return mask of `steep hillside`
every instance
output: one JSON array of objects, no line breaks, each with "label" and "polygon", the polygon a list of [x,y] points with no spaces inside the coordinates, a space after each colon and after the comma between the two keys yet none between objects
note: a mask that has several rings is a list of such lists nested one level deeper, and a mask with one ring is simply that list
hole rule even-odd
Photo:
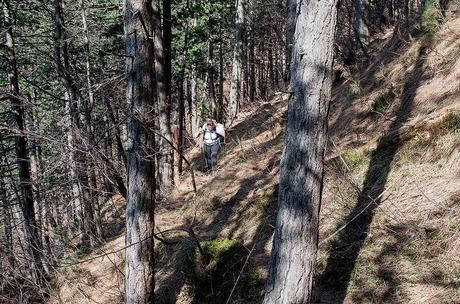
[{"label": "steep hillside", "polygon": [[[330,116],[330,137],[327,155],[324,195],[320,223],[320,245],[316,291],[317,303],[460,303],[460,149],[460,18],[457,14],[449,17],[437,33],[404,39],[391,31],[372,43],[375,59],[362,71],[350,73],[335,87]],[[198,169],[196,173],[197,190],[195,231],[201,241],[229,238],[240,241],[247,249],[243,273],[250,273],[252,290],[239,283],[231,303],[260,303],[276,213],[277,182],[282,151],[288,96],[280,93],[267,102],[246,107],[228,131],[228,137],[220,160],[221,166],[215,176],[207,176]],[[72,260],[76,265],[65,267],[57,279],[60,288],[51,298],[51,303],[122,303],[123,275],[123,234],[113,226],[114,239],[81,260]],[[158,303],[192,303],[196,294],[185,269],[194,259],[194,242],[186,233],[173,231],[162,235],[169,240],[181,240],[177,245],[156,244],[156,291]],[[159,232],[182,227],[195,211],[190,175],[184,175],[170,198],[158,206],[155,220]],[[195,146],[187,157],[200,166],[200,149]],[[114,223],[122,223],[122,215],[112,215]],[[121,200],[113,200],[117,208],[122,208]],[[208,293],[219,293],[212,288]]]}]

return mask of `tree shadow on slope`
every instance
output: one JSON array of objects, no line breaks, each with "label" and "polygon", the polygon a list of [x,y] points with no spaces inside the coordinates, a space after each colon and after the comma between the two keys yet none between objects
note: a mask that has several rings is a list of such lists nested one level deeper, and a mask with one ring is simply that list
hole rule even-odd
[{"label": "tree shadow on slope", "polygon": [[173,304],[177,302],[179,297],[180,292],[185,283],[183,276],[183,267],[191,257],[192,254],[196,246],[191,238],[187,238],[180,240],[176,245],[171,245],[157,244],[155,250],[155,272],[173,270],[167,276],[161,279],[161,284],[155,291],[155,303],[162,304]]},{"label": "tree shadow on slope", "polygon": [[[235,223],[239,223],[242,219],[243,214],[251,207],[251,203],[247,203],[244,207],[239,210],[236,210],[239,204],[245,200],[251,192],[257,188],[262,188],[269,184],[272,180],[269,174],[276,166],[279,162],[279,156],[275,155],[272,159],[270,159],[265,168],[259,172],[243,180],[240,184],[238,191],[229,199],[224,202],[218,212],[210,223],[205,227],[197,227],[197,230],[205,234],[208,234],[208,238],[212,239],[217,238],[219,234],[230,222]],[[236,226],[230,230],[230,236],[232,236],[237,228]]]},{"label": "tree shadow on slope", "polygon": [[[367,95],[385,82],[376,75],[385,67],[396,61],[410,48],[411,44],[405,40],[403,35],[399,31],[397,27],[394,33],[390,39],[382,46],[378,54],[371,64],[359,77],[356,81],[360,89],[360,93],[355,92],[356,88],[352,87],[357,85],[352,81],[345,82],[332,92],[336,98],[331,104],[332,113],[340,113],[333,123],[329,127],[329,134],[333,136],[338,136],[343,137],[343,132],[351,132],[352,130],[358,135],[360,129],[350,130],[349,119],[355,117],[364,117],[364,113],[357,113],[352,106],[358,99]],[[358,111],[368,111],[367,107],[361,106]],[[358,145],[363,143],[355,143]]]},{"label": "tree shadow on slope", "polygon": [[[373,237],[373,243],[381,242],[376,246],[383,245],[377,256],[373,257],[371,261],[367,260],[360,262],[354,271],[357,275],[354,280],[359,289],[351,293],[352,303],[367,303],[371,302],[399,304],[411,302],[410,295],[401,287],[402,283],[413,285],[428,285],[443,291],[437,295],[438,304],[451,302],[457,292],[460,284],[454,280],[455,275],[445,263],[445,247],[443,243],[448,241],[441,236],[443,232],[436,228],[427,229],[425,219],[407,221],[393,225],[388,224],[385,230]],[[451,299],[442,298],[447,296]]]},{"label": "tree shadow on slope", "polygon": [[[332,112],[337,114],[337,119],[329,126],[330,134],[334,136],[341,137],[352,132],[357,135],[358,139],[355,144],[359,146],[365,143],[366,139],[360,139],[359,134],[362,128],[354,126],[352,130],[349,130],[349,118],[356,117],[357,125],[361,122],[365,124],[366,115],[369,110],[364,101],[354,107],[352,105],[360,98],[372,96],[371,93],[379,91],[381,89],[398,92],[401,92],[397,82],[390,80],[398,75],[388,69],[390,67],[401,69],[401,73],[411,65],[414,56],[408,52],[413,44],[411,36],[418,38],[429,36],[433,38],[437,31],[441,30],[440,25],[444,22],[439,14],[433,12],[426,14],[430,7],[436,6],[436,1],[422,1],[420,14],[412,16],[411,27],[406,27],[406,21],[402,20],[395,26],[392,36],[382,45],[378,38],[371,43],[376,45],[370,47],[378,52],[369,66],[360,65],[362,67],[356,69],[364,72],[357,74],[355,81],[344,81],[333,91],[335,98],[331,105]],[[451,53],[442,55],[438,53],[437,58],[442,57],[446,61],[442,65],[449,63],[455,63],[456,53],[451,51]],[[429,70],[424,74],[430,79],[441,70],[444,72],[449,69],[445,66],[439,66],[435,69],[431,69],[431,76]],[[442,48],[446,50],[457,43],[457,39],[444,39]],[[445,0],[438,3],[441,12],[445,12],[451,1]],[[426,28],[422,21],[428,17],[432,28]],[[356,93],[355,83],[359,83],[360,93]],[[374,133],[379,128],[374,128],[370,133]],[[432,101],[433,105],[439,102]],[[455,60],[449,60],[446,58],[452,58]]]},{"label": "tree shadow on slope", "polygon": [[410,115],[417,89],[420,83],[424,65],[426,47],[421,47],[414,67],[405,83],[401,103],[387,134],[380,139],[376,149],[372,154],[368,170],[365,177],[363,188],[356,206],[342,223],[348,225],[338,235],[331,245],[326,268],[318,279],[315,289],[316,298],[320,298],[322,293],[329,291],[334,294],[334,303],[342,303],[345,298],[352,273],[355,267],[359,253],[365,242],[376,211],[382,201],[382,197],[395,156],[401,144],[400,130],[407,121]]},{"label": "tree shadow on slope", "polygon": [[[265,187],[273,181],[270,172],[279,166],[279,154],[275,154],[267,163],[264,168],[241,181],[238,189],[234,195],[224,202],[217,202],[220,206],[218,211],[208,223],[204,225],[199,223],[195,228],[195,231],[201,240],[212,240],[218,238],[222,233],[225,228],[231,224],[235,225],[228,234],[228,237],[232,237],[236,229],[238,229],[238,222],[243,220],[244,215],[251,206],[251,202],[246,202],[246,205],[240,206],[256,188],[261,188]],[[196,247],[190,237],[182,242],[189,245],[176,245],[158,255],[158,259],[163,259],[163,262],[157,265],[156,271],[161,271],[168,267],[173,269],[167,277],[161,279],[161,284],[157,289],[155,293],[156,302],[167,304],[177,302],[181,289],[185,286],[185,282],[183,267],[184,261],[192,259]],[[279,134],[278,136],[254,148],[265,151],[275,146],[281,138],[283,134]],[[216,178],[225,180],[225,176],[217,176],[202,188],[212,188]],[[195,297],[194,301],[199,304],[201,300]],[[223,303],[225,303],[226,297],[222,296]],[[268,235],[271,231],[266,231]],[[264,238],[269,240],[269,236]],[[256,235],[261,234],[257,231]]]}]

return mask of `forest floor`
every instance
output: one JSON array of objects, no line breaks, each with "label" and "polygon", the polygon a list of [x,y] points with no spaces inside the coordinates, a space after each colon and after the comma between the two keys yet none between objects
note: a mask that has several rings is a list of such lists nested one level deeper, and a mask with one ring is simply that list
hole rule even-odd
[{"label": "forest floor", "polygon": [[[320,217],[320,239],[315,293],[317,303],[460,303],[460,38],[460,18],[457,14],[449,17],[440,30],[432,36],[413,37],[405,40],[389,31],[370,44],[373,60],[364,70],[352,72],[333,88],[323,202]],[[248,248],[248,264],[245,271],[253,271],[259,279],[251,286],[237,286],[254,299],[244,301],[235,296],[231,303],[260,303],[276,217],[277,188],[288,97],[280,92],[267,101],[245,107],[228,131],[228,136],[220,161],[221,166],[215,176],[208,176],[198,170],[195,174],[198,188],[195,230],[200,240],[229,239],[238,240]],[[63,267],[56,279],[57,290],[51,296],[50,303],[119,303],[123,301],[124,201],[116,196],[105,205],[106,216],[112,222],[108,242],[70,267]],[[187,235],[175,233],[168,236],[183,241],[175,245],[156,244],[156,303],[193,303],[194,289],[185,278],[183,268],[193,250],[193,243]],[[156,211],[156,227],[162,231],[183,226],[194,214],[193,193],[188,173],[178,183],[169,200],[160,203]],[[187,157],[200,165],[200,152],[197,146],[188,152]],[[367,200],[359,199],[362,188],[370,190],[374,197]]]}]

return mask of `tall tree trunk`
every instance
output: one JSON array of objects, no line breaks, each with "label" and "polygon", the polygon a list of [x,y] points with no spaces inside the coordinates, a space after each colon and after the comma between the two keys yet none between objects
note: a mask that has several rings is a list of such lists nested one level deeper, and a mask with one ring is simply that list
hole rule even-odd
[{"label": "tall tree trunk", "polygon": [[[94,147],[95,141],[92,119],[92,114],[94,106],[94,95],[91,76],[91,65],[90,46],[88,25],[87,24],[85,0],[80,0],[84,42],[86,77],[88,96],[88,100],[83,102],[85,124],[89,147]],[[103,237],[102,224],[99,215],[99,197],[97,189],[98,189],[96,174],[96,165],[90,162],[88,157],[86,157],[87,163],[87,171],[89,174],[89,183],[91,187],[89,188],[90,200],[88,204],[90,207],[88,218],[94,222],[90,224],[91,228],[91,237],[94,233],[94,239],[91,243],[99,243]]]},{"label": "tall tree trunk", "polygon": [[183,173],[183,160],[181,155],[184,155],[185,143],[185,130],[186,126],[185,121],[185,99],[184,86],[186,71],[187,62],[188,40],[188,36],[187,31],[188,27],[186,27],[186,33],[184,37],[184,47],[182,53],[182,58],[183,62],[179,77],[178,108],[178,132],[177,136],[178,168],[178,173],[181,174]]},{"label": "tall tree trunk", "polygon": [[287,87],[290,81],[290,68],[292,52],[293,45],[294,41],[293,42],[295,27],[295,23],[297,19],[297,10],[296,12],[297,4],[297,0],[287,0],[287,12],[288,16],[287,17],[286,36],[285,59],[285,72],[284,76],[285,86]]},{"label": "tall tree trunk", "polygon": [[197,134],[198,131],[200,126],[200,108],[198,103],[197,92],[197,80],[196,71],[194,66],[192,66],[190,85],[190,110],[191,130],[193,135]]},{"label": "tall tree trunk", "polygon": [[[185,120],[185,108],[184,91],[184,87],[183,82],[184,78],[182,75],[180,80],[179,87],[179,94],[178,117],[178,152],[180,155],[184,155],[184,146],[185,140],[184,136],[185,126],[184,124]],[[179,157],[178,162],[178,173],[181,175],[183,172],[183,161],[182,157]],[[183,74],[184,75],[185,74],[185,70],[184,69]]]},{"label": "tall tree trunk", "polygon": [[330,98],[333,55],[333,47],[337,9],[335,0],[299,2],[293,50],[290,89],[292,93],[289,99],[287,125],[285,137],[285,149],[283,153],[280,177],[277,220],[264,301],[265,304],[310,303],[318,240],[318,225],[323,183],[323,164],[326,141],[328,107]]},{"label": "tall tree trunk", "polygon": [[222,120],[223,116],[224,94],[224,61],[223,48],[222,43],[223,45],[222,37],[219,43],[219,89],[218,104],[219,110],[217,114],[217,120],[220,121]]},{"label": "tall tree trunk", "polygon": [[354,23],[355,31],[357,31],[358,37],[360,41],[360,43],[366,41],[367,38],[369,34],[367,25],[366,25],[364,17],[364,10],[365,12],[364,4],[364,0],[354,0]]},{"label": "tall tree trunk", "polygon": [[0,177],[0,187],[3,191],[0,192],[1,203],[0,207],[3,214],[2,221],[3,226],[4,224],[3,233],[2,256],[7,256],[7,264],[9,266],[4,268],[8,269],[7,273],[14,270],[16,265],[14,248],[13,239],[13,226],[12,222],[11,209],[7,195],[6,188],[6,184],[2,177]]},{"label": "tall tree trunk", "polygon": [[241,68],[241,51],[242,37],[244,18],[244,13],[243,0],[236,0],[236,11],[234,52],[233,56],[232,71],[231,85],[230,96],[230,100],[228,106],[227,118],[230,122],[236,117],[238,110],[240,94]]},{"label": "tall tree trunk", "polygon": [[208,44],[208,64],[207,69],[208,75],[208,97],[210,101],[211,105],[211,116],[213,119],[217,119],[217,114],[219,111],[219,109],[216,102],[215,85],[214,78],[214,65],[213,67],[214,55],[213,42],[210,37]]},{"label": "tall tree trunk", "polygon": [[[193,62],[195,61],[195,58],[191,58],[192,62],[190,80],[190,89],[189,106],[190,112],[189,112],[191,124],[191,132],[194,137],[197,134],[200,126],[201,114],[201,109],[198,103],[197,92],[198,88],[197,83],[197,68]],[[197,26],[197,22],[196,18],[192,18],[189,25],[193,28]],[[193,5],[196,1],[192,0],[190,4],[187,0],[187,4]],[[181,107],[181,105],[178,106]]]},{"label": "tall tree trunk", "polygon": [[164,42],[161,21],[160,4],[160,0],[153,0],[152,5],[153,9],[154,31],[154,49],[156,84],[156,97],[158,112],[159,129],[161,135],[157,139],[158,144],[157,163],[158,172],[157,173],[157,183],[159,187],[157,190],[162,193],[171,188],[174,179],[173,156],[173,150],[170,144],[172,141],[172,135],[170,121],[170,115],[171,101],[170,96],[167,95],[167,70],[165,62],[164,46]]},{"label": "tall tree trunk", "polygon": [[154,17],[152,0],[124,0],[124,7],[125,49],[126,59],[127,89],[126,94],[130,109],[130,115],[128,121],[128,140],[127,144],[128,158],[128,196],[126,209],[125,292],[125,304],[149,304],[154,302],[154,243],[153,239],[154,225],[155,190],[155,164],[154,149],[155,137],[153,132],[154,126],[154,113],[156,98],[154,91],[155,84],[154,57],[154,43],[151,38],[154,34],[152,21]]},{"label": "tall tree trunk", "polygon": [[247,102],[248,102],[248,98],[249,94],[248,93],[249,74],[248,55],[249,54],[248,47],[248,30],[245,26],[245,33],[242,38],[241,63],[240,73],[241,73],[240,79],[241,95],[240,103]]},{"label": "tall tree trunk", "polygon": [[[38,158],[41,153],[36,139],[31,137],[30,154],[30,163],[31,177],[33,181],[32,186],[34,194],[34,208],[36,211],[36,220],[40,239],[43,240],[44,230],[45,229],[44,224],[43,216],[44,214],[42,196],[41,198],[42,193],[39,185],[40,183],[41,164],[39,162]],[[29,117],[31,124],[28,128],[28,131],[35,132],[35,125],[34,127],[35,120],[32,112]],[[29,98],[29,103],[33,105],[33,100]],[[34,110],[32,108],[31,112]]]},{"label": "tall tree trunk", "polygon": [[77,229],[78,231],[82,230],[83,219],[82,210],[82,194],[81,185],[79,182],[79,178],[77,170],[77,163],[78,161],[76,155],[77,154],[75,144],[74,134],[72,130],[71,103],[68,92],[66,92],[64,97],[66,101],[65,106],[66,117],[67,137],[66,135],[69,166],[69,171],[71,183],[70,182],[71,192],[71,205],[72,207],[70,211],[69,218],[73,222],[71,230]]},{"label": "tall tree trunk", "polygon": [[273,93],[275,89],[275,75],[274,58],[272,49],[273,47],[273,43],[272,45],[268,50],[268,58],[267,56],[269,74],[270,88],[270,93]]},{"label": "tall tree trunk", "polygon": [[280,52],[280,48],[276,47],[275,50],[275,90],[278,91],[280,87],[280,82],[281,72],[283,69],[281,61],[281,56],[278,54],[282,53]]},{"label": "tall tree trunk", "polygon": [[42,261],[42,244],[39,234],[39,228],[35,216],[34,200],[31,176],[30,163],[28,152],[25,132],[24,111],[20,95],[17,64],[12,26],[13,22],[10,12],[10,4],[9,0],[5,0],[2,4],[4,29],[7,70],[11,106],[18,132],[15,137],[16,162],[18,166],[19,173],[20,191],[19,201],[21,205],[23,214],[27,245],[28,254],[30,255],[32,263],[31,268],[35,282],[39,287],[46,276]]},{"label": "tall tree trunk", "polygon": [[[112,137],[113,135],[111,123],[108,116],[107,117],[107,113],[104,113],[103,118],[104,123],[104,127],[106,131],[104,135],[104,145],[103,152],[107,157],[109,160],[113,160],[113,141]],[[109,198],[114,191],[113,185],[111,181],[106,178],[103,179],[104,187],[104,199],[105,199]],[[106,163],[103,169],[105,173],[106,172],[108,171],[108,167]]]},{"label": "tall tree trunk", "polygon": [[256,80],[255,49],[255,42],[253,30],[253,26],[251,24],[251,32],[250,30],[251,40],[252,40],[249,47],[249,58],[250,70],[250,74],[249,81],[250,79],[249,94],[249,98],[250,102],[254,102],[257,88],[256,85]]},{"label": "tall tree trunk", "polygon": [[[2,221],[4,228],[3,232],[4,238],[4,250],[2,254],[7,257],[7,264],[9,268],[9,272],[14,270],[16,264],[14,248],[13,229],[14,226],[13,219],[11,203],[12,199],[7,190],[6,174],[1,176],[0,177],[0,189],[3,189],[0,193],[0,207],[3,214]],[[0,164],[6,171],[10,170],[8,163],[7,152],[5,147],[3,143],[4,139],[0,134]]]},{"label": "tall tree trunk", "polygon": [[171,0],[163,0],[163,35],[164,57],[164,77],[166,96],[168,105],[172,105],[172,42],[172,27],[171,4]]},{"label": "tall tree trunk", "polygon": [[[33,185],[35,204],[35,209],[37,213],[37,222],[40,232],[40,237],[46,249],[48,256],[51,256],[51,243],[49,231],[50,215],[49,205],[43,200],[42,185],[43,176],[42,178],[43,167],[42,150],[40,145],[36,138],[32,138],[30,159],[32,180],[34,181]],[[35,115],[35,108],[30,109],[30,126],[29,130],[34,133],[38,133],[39,129],[39,123]],[[31,105],[35,104],[36,100],[36,93],[34,93],[30,100]]]}]

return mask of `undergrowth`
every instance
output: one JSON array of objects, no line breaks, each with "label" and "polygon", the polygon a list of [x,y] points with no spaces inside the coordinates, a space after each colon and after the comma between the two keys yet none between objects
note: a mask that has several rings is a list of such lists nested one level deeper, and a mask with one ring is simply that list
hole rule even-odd
[{"label": "undergrowth", "polygon": [[367,163],[369,159],[373,152],[374,151],[369,149],[362,152],[358,150],[353,150],[347,151],[341,154],[341,156],[348,167],[353,171],[362,167]]},{"label": "undergrowth", "polygon": [[238,241],[227,239],[219,239],[210,241],[202,242],[203,254],[196,248],[194,253],[186,263],[183,271],[189,284],[194,288],[194,303],[207,303],[212,304],[226,303],[235,284],[238,277],[240,278],[233,294],[231,303],[250,303],[259,298],[258,289],[259,291],[262,283],[256,271],[248,265],[243,268],[249,251]]},{"label": "undergrowth", "polygon": [[381,94],[373,101],[370,113],[368,113],[372,116],[380,115],[380,116],[384,115],[387,110],[388,110],[396,96],[396,95],[392,89],[389,90]]},{"label": "undergrowth", "polygon": [[432,37],[440,28],[440,25],[443,17],[440,9],[439,0],[427,0],[424,5],[419,18],[419,23],[415,30],[415,34],[417,37],[426,36]]},{"label": "undergrowth", "polygon": [[450,132],[459,132],[460,130],[460,113],[454,110],[450,109],[449,109],[446,114],[443,118],[440,124],[440,127],[441,131],[445,133]]}]

